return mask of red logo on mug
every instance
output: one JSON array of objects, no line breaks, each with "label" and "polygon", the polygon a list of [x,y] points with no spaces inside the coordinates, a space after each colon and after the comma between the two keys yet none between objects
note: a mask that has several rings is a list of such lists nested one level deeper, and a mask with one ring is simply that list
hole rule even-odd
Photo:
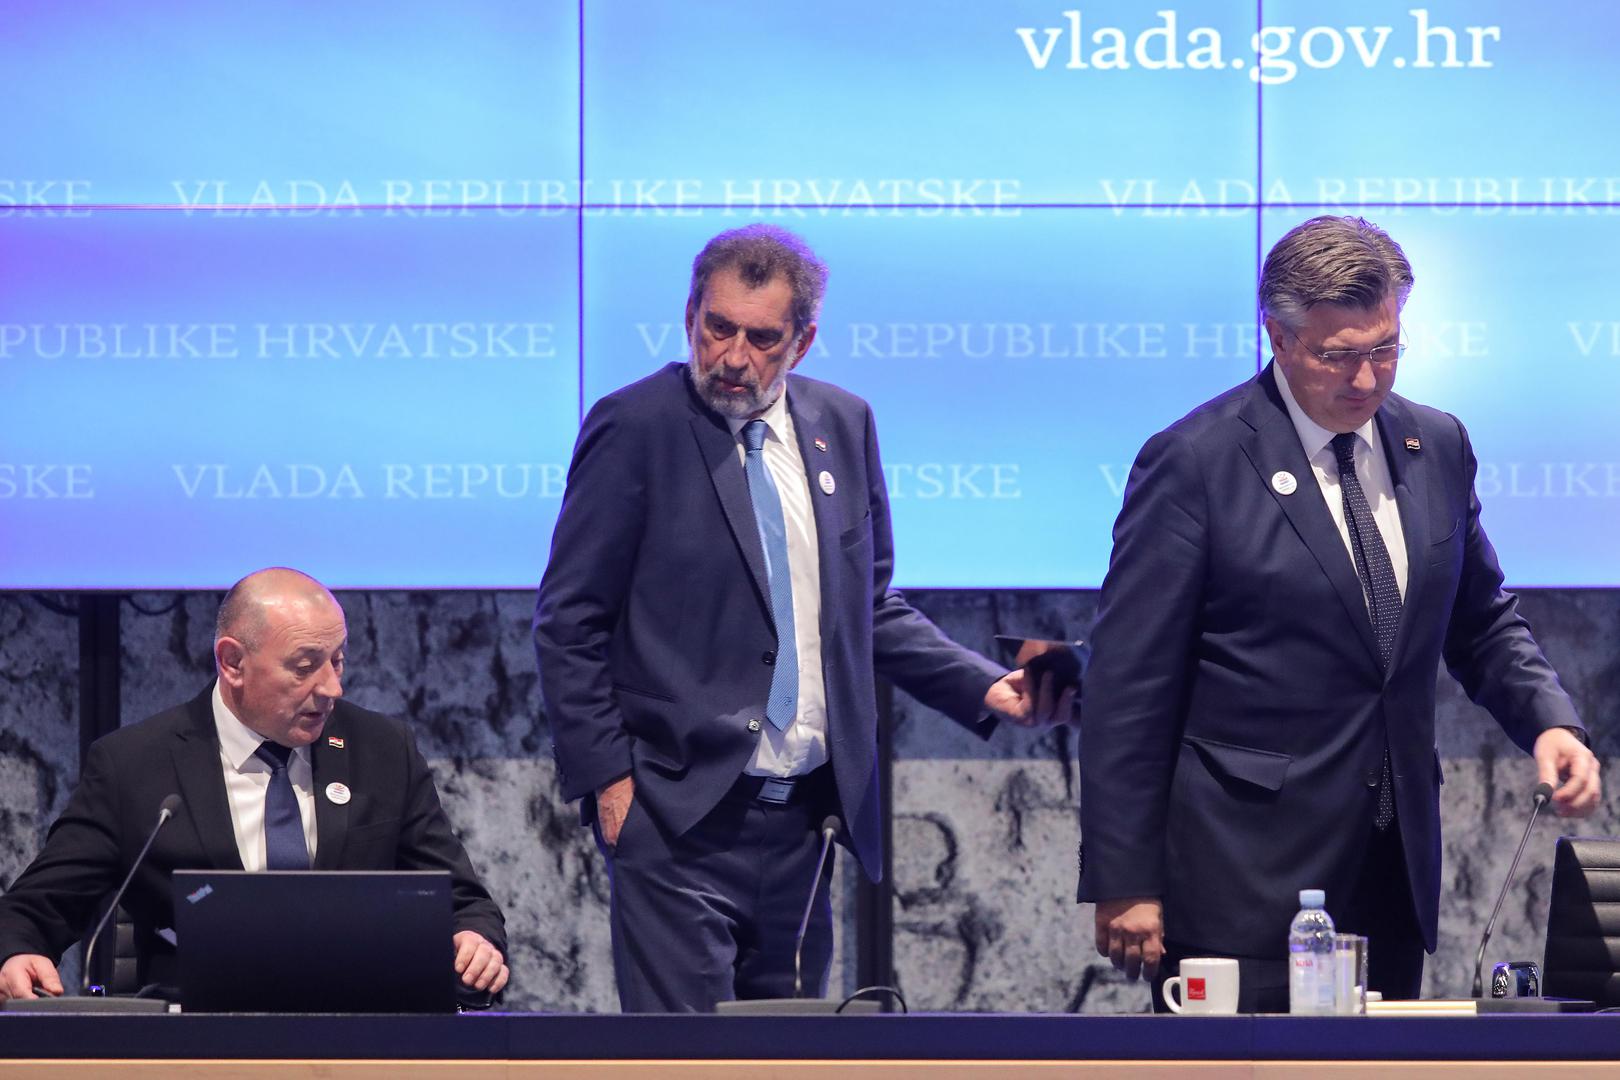
[{"label": "red logo on mug", "polygon": [[1206,1000],[1206,980],[1201,977],[1191,977],[1186,980],[1187,1000]]}]

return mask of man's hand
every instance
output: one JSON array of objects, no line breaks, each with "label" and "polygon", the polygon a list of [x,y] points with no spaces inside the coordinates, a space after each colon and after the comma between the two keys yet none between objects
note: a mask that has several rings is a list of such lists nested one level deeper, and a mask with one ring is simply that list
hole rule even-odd
[{"label": "man's hand", "polygon": [[455,953],[454,967],[463,984],[477,990],[486,991],[493,995],[500,992],[508,982],[509,970],[500,951],[476,931],[464,930],[453,934]]},{"label": "man's hand", "polygon": [[60,996],[64,991],[57,968],[46,956],[35,954],[18,954],[10,957],[0,967],[0,1001],[11,999],[36,999],[35,988],[41,989],[49,996]]},{"label": "man's hand", "polygon": [[992,685],[986,693],[984,704],[994,714],[1020,726],[1029,727],[1042,727],[1068,723],[1072,721],[1075,688],[1071,687],[1058,694],[1053,693],[1054,680],[1049,672],[1040,678],[1038,687],[1033,685],[1023,668],[1009,673]]},{"label": "man's hand", "polygon": [[627,776],[603,787],[596,794],[597,817],[604,841],[611,848],[616,847],[624,821],[633,801],[634,793],[634,784],[631,777]]},{"label": "man's hand", "polygon": [[1163,904],[1159,897],[1128,897],[1101,901],[1096,904],[1095,929],[1096,948],[1100,955],[1109,957],[1114,967],[1124,971],[1127,979],[1134,980],[1140,975],[1150,982],[1155,978],[1164,952],[1163,935]]},{"label": "man's hand", "polygon": [[1533,752],[1540,780],[1555,788],[1552,798],[1554,808],[1559,817],[1587,817],[1594,811],[1601,800],[1600,762],[1570,729],[1560,727],[1546,730],[1535,741]]}]

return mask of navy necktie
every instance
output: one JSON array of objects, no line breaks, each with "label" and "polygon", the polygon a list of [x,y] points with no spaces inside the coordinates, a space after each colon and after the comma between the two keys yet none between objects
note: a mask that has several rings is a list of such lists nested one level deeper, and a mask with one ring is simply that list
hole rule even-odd
[{"label": "navy necktie", "polygon": [[767,423],[756,419],[744,425],[745,468],[752,504],[764,551],[772,612],[777,640],[766,717],[778,730],[785,730],[796,716],[798,688],[797,654],[791,578],[788,559],[785,519],[778,491],[763,456],[763,446],[767,432]]},{"label": "navy necktie", "polygon": [[266,868],[270,870],[309,870],[310,863],[301,813],[288,770],[292,749],[266,740],[254,751],[256,756],[271,767],[272,773],[266,795],[265,812]]},{"label": "navy necktie", "polygon": [[[1388,668],[1400,620],[1402,599],[1388,552],[1354,468],[1355,432],[1337,434],[1331,441],[1339,471],[1344,514],[1352,542],[1357,573],[1362,581],[1382,666]],[[1375,825],[1380,830],[1387,829],[1394,817],[1389,749],[1386,741],[1380,779]]]}]

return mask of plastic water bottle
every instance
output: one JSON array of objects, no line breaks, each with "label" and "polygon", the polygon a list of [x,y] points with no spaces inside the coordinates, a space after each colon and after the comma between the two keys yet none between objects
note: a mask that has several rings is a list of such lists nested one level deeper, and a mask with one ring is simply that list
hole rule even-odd
[{"label": "plastic water bottle", "polygon": [[1321,889],[1303,889],[1299,894],[1301,909],[1292,921],[1289,934],[1290,970],[1290,1010],[1291,1014],[1320,1015],[1333,1014],[1335,1007],[1334,957],[1334,924],[1324,908],[1325,894]]}]

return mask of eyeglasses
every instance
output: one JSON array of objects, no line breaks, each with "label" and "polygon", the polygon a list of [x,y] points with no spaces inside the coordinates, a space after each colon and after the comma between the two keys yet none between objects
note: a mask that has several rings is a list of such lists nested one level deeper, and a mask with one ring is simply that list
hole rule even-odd
[{"label": "eyeglasses", "polygon": [[1327,350],[1320,353],[1306,345],[1296,332],[1294,335],[1301,348],[1330,367],[1341,370],[1348,370],[1354,367],[1359,367],[1360,361],[1365,358],[1376,366],[1386,366],[1393,363],[1405,353],[1407,346],[1404,340],[1393,344],[1379,346],[1367,351],[1345,349]]}]

